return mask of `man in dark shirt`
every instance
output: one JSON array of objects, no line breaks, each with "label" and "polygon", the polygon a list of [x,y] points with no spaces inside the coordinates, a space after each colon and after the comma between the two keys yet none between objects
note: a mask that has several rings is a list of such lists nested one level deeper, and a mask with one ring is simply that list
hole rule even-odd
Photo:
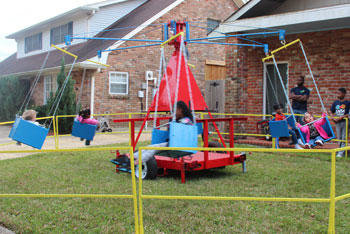
[{"label": "man in dark shirt", "polygon": [[[345,88],[339,88],[338,91],[338,98],[332,105],[330,110],[333,115],[333,120],[336,124],[336,128],[337,136],[339,140],[345,140],[346,138],[346,127],[347,129],[345,117],[346,118],[347,118],[349,113],[350,104],[349,102],[345,100],[346,90]],[[343,157],[345,153],[344,151],[341,151],[337,153],[337,157]],[[345,142],[340,142],[340,147],[345,147]]]},{"label": "man in dark shirt", "polygon": [[304,115],[307,111],[307,101],[309,97],[310,93],[310,92],[304,85],[304,76],[300,76],[297,81],[297,87],[295,87],[291,89],[289,97],[292,101],[292,107],[295,115],[296,114],[300,114],[296,115],[296,119],[299,123],[303,124],[302,120],[303,116],[299,116],[299,115]]}]

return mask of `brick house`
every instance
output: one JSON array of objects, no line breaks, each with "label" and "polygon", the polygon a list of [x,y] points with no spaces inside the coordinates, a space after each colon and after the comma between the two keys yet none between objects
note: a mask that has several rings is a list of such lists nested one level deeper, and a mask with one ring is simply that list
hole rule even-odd
[{"label": "brick house", "polygon": [[[264,31],[279,28],[286,30],[286,41],[290,42],[298,38],[302,41],[322,97],[327,110],[336,98],[338,88],[344,87],[350,90],[350,0],[316,0],[312,1],[298,0],[251,0],[225,20],[217,29],[218,31],[231,34],[254,32],[254,27],[264,27]],[[273,104],[280,101],[287,106],[286,99],[271,60],[263,63],[261,59],[265,57],[263,49],[254,49],[245,47],[241,48],[231,46],[227,47],[226,54],[225,103],[225,113],[232,113],[271,114]],[[311,91],[308,106],[308,110],[316,114],[321,114],[321,105],[317,95],[311,78],[308,74],[307,67],[300,47],[295,45],[276,54],[276,59],[285,84],[288,90],[295,86],[297,78],[301,75],[306,75],[305,84]],[[253,39],[269,45],[271,51],[283,45],[277,37],[253,38]],[[245,130],[255,132],[255,124],[260,118],[251,118]],[[229,38],[227,42],[241,42],[241,40]],[[277,92],[277,99],[273,94],[273,85]],[[216,36],[215,31],[208,36]],[[236,27],[242,24],[246,27]],[[346,98],[350,99],[349,94]]]},{"label": "brick house", "polygon": [[[64,46],[64,36],[70,34],[91,37],[120,38],[149,38],[162,39],[162,27],[156,27],[171,20],[184,20],[192,22],[200,22],[205,25],[192,32],[192,37],[206,37],[209,31],[204,27],[216,25],[243,5],[241,0],[114,0],[110,0],[77,8],[10,35],[7,38],[16,40],[18,47],[17,52],[0,63],[0,76],[17,76],[23,79],[32,80],[38,73],[48,52],[50,52],[47,62],[33,97],[36,105],[45,104],[51,92],[56,90],[56,78],[63,55],[68,69],[74,60],[70,56],[64,55],[58,51],[50,48],[50,44],[55,44],[61,47]],[[159,47],[138,48],[112,52],[103,52],[100,62],[110,65],[109,69],[87,61],[88,59],[97,61],[97,51],[137,45],[141,43],[133,42],[102,40],[74,39],[71,45],[64,48],[79,56],[71,77],[76,81],[75,90],[79,95],[82,80],[85,80],[81,100],[83,106],[89,106],[93,113],[141,112],[141,101],[145,111],[152,97],[152,93],[155,88],[154,82],[146,82],[146,75],[150,77],[157,77],[160,53]],[[189,50],[189,62],[195,66],[193,72],[201,89],[205,93],[205,79],[212,79],[217,75],[212,69],[223,72],[223,66],[225,58],[224,47],[220,46],[190,45]],[[138,97],[138,93],[145,90],[149,91],[143,96],[148,97],[147,101]],[[168,59],[174,48],[168,47],[166,53]]]}]

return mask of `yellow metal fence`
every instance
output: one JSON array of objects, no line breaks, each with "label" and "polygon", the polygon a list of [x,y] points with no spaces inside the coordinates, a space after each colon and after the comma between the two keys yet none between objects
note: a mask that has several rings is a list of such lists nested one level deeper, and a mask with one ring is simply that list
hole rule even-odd
[{"label": "yellow metal fence", "polygon": [[[164,148],[140,147],[139,154],[143,150],[157,149],[158,150],[188,150],[211,151],[234,151],[259,152],[301,153],[303,152],[314,153],[331,153],[330,197],[311,198],[285,197],[240,197],[218,196],[183,196],[161,195],[144,195],[142,187],[143,183],[140,177],[138,181],[138,192],[136,188],[134,157],[132,147],[112,147],[90,148],[59,149],[58,119],[66,117],[75,117],[71,116],[62,116],[39,118],[37,119],[53,119],[53,124],[56,149],[46,150],[30,150],[12,151],[8,150],[4,151],[0,151],[0,154],[32,153],[71,152],[101,151],[110,150],[129,150],[131,157],[132,181],[131,179],[132,194],[0,194],[0,198],[88,198],[112,198],[133,199],[133,203],[135,226],[135,233],[144,233],[143,214],[143,199],[166,199],[173,200],[177,199],[188,200],[212,200],[216,201],[220,200],[233,201],[259,201],[282,202],[297,202],[320,203],[329,203],[329,214],[328,233],[335,233],[335,222],[336,202],[345,199],[350,198],[350,193],[336,196],[335,186],[336,178],[336,152],[346,150],[350,150],[350,147],[331,149],[306,150],[262,148],[213,148]],[[214,115],[229,116],[261,116],[263,115],[234,114],[216,114]],[[134,115],[142,115],[143,113],[118,113],[109,115],[124,115],[130,118]],[[0,125],[9,124],[13,123],[13,121],[0,123]],[[142,157],[139,155],[140,165],[142,162]],[[253,136],[256,135],[261,136],[261,134],[248,134]],[[142,174],[140,166],[139,168],[139,174]]]}]

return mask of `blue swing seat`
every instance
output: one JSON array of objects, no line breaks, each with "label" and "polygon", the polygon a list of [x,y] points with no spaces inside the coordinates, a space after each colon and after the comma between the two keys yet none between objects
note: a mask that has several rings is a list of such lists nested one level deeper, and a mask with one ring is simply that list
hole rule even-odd
[{"label": "blue swing seat", "polygon": [[92,141],[95,135],[96,129],[97,129],[97,125],[93,125],[84,123],[80,123],[78,120],[74,120],[73,124],[72,131],[71,135],[77,137],[88,140]]},{"label": "blue swing seat", "polygon": [[[169,140],[169,147],[198,147],[198,133],[199,135],[198,126],[202,125],[199,122],[195,125],[187,125],[180,123],[174,122],[170,122],[169,127],[170,131],[166,131],[157,129],[153,129],[152,134],[152,144],[156,144],[165,142]],[[179,157],[187,155],[196,153],[197,151],[192,150],[174,151],[166,150],[168,151],[163,151],[157,154],[158,155],[166,156],[171,157]]]},{"label": "blue swing seat", "polygon": [[[323,141],[326,142],[327,142],[335,138],[335,135],[330,122],[327,116],[326,117],[322,117],[327,121],[322,125],[322,127],[327,134],[328,136],[328,138]],[[303,143],[306,144],[306,134],[301,131],[300,128],[297,128],[300,135],[300,137]]]},{"label": "blue swing seat", "polygon": [[280,147],[279,146],[279,138],[282,137],[288,137],[290,136],[289,131],[289,126],[293,129],[295,129],[295,122],[294,118],[290,115],[285,117],[287,118],[283,120],[275,121],[274,119],[270,121],[269,122],[270,133],[271,137],[276,139],[276,148]]},{"label": "blue swing seat", "polygon": [[10,132],[9,137],[10,138],[14,140],[30,146],[37,149],[41,149],[48,134],[49,130],[49,129],[46,128],[39,125],[37,125],[30,121],[24,120],[20,117],[17,117],[12,127]]},{"label": "blue swing seat", "polygon": [[282,120],[278,121],[270,120],[269,123],[270,133],[271,137],[275,138],[284,137],[289,137],[289,134],[288,123],[286,120]]},{"label": "blue swing seat", "polygon": [[152,144],[157,144],[169,141],[169,131],[157,129],[155,127],[152,131],[152,139],[151,144],[154,145]]}]

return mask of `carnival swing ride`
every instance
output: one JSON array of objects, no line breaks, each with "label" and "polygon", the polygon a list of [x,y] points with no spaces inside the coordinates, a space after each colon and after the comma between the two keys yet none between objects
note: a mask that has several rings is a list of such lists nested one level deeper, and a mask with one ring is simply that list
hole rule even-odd
[{"label": "carnival swing ride", "polygon": [[[189,67],[186,46],[193,44],[218,45],[260,48],[268,55],[269,51],[268,45],[255,41],[250,38],[256,36],[276,36],[283,42],[285,38],[285,30],[280,30],[231,35],[225,34],[214,37],[190,38],[190,22],[172,22],[162,24],[164,34],[162,40],[111,38],[89,37],[77,37],[70,35],[65,37],[66,45],[70,46],[72,39],[129,41],[146,42],[156,42],[149,44],[96,51],[99,59],[104,52],[108,52],[142,47],[159,46],[161,51],[157,90],[147,114],[144,118],[122,119],[113,120],[117,123],[127,122],[131,125],[130,133],[131,145],[135,150],[147,121],[153,121],[152,144],[169,140],[169,147],[198,147],[198,135],[202,135],[204,148],[209,146],[209,124],[212,124],[223,148],[228,147],[217,125],[221,121],[229,124],[229,148],[234,148],[234,122],[248,120],[244,117],[235,117],[213,118]],[[242,165],[245,172],[246,153],[236,154],[232,151],[215,152],[190,150],[165,150],[155,155],[152,159],[142,163],[142,178],[155,178],[159,169],[163,169],[163,175],[167,174],[169,170],[176,170],[181,172],[181,180],[184,184],[186,171],[198,171],[238,164]],[[29,122],[17,117],[10,134],[11,138],[40,149],[47,135],[49,128],[41,128],[39,133],[39,129]],[[183,101],[190,107],[194,118],[194,125],[185,125],[174,122],[177,101]],[[81,124],[77,135],[71,134],[86,139],[89,131],[93,137],[96,128],[89,128],[88,124]],[[55,116],[58,104],[77,57],[75,57],[73,64],[59,93],[54,103],[53,116]],[[213,41],[233,37],[250,42],[245,44],[239,43],[228,43]],[[164,45],[172,45],[175,49],[167,65],[164,50]],[[130,168],[121,166],[117,160],[111,160],[116,166],[116,171],[131,172]],[[210,118],[202,119],[196,118],[195,112],[205,112]],[[161,130],[160,121],[169,121],[169,130]],[[135,139],[135,126],[138,121],[143,123]],[[34,139],[41,142],[38,146],[23,139],[26,138]],[[170,116],[158,117],[158,112],[169,112]],[[55,48],[74,56],[75,55],[55,46]],[[30,124],[30,129],[21,125],[21,123]],[[45,65],[45,60],[42,67],[37,77],[40,77],[41,72]],[[77,123],[73,123],[73,132]],[[174,34],[169,38],[169,31]],[[269,58],[274,58],[272,54]],[[32,90],[28,95],[32,95]],[[42,137],[37,137],[38,133]],[[116,156],[118,159],[119,151]]]},{"label": "carnival swing ride", "polygon": [[[266,54],[268,51],[268,45],[257,42],[250,39],[247,37],[260,35],[265,36],[278,36],[280,40],[284,40],[284,30],[234,35],[225,35],[216,37],[194,38],[190,38],[190,23],[172,21],[163,25],[163,40],[135,39],[111,38],[92,38],[68,36],[66,39],[66,44],[70,44],[73,39],[86,39],[147,42],[152,42],[152,44],[125,47],[121,48],[98,51],[98,57],[101,57],[103,52],[107,52],[153,46],[160,46],[161,50],[157,90],[152,102],[144,118],[124,119],[118,119],[113,121],[116,123],[129,122],[131,127],[130,133],[131,145],[135,150],[139,140],[147,121],[153,121],[152,144],[169,141],[169,147],[198,147],[198,135],[202,135],[204,147],[209,147],[209,124],[212,124],[223,148],[227,147],[224,139],[217,126],[218,122],[225,122],[229,123],[229,147],[234,148],[234,121],[245,121],[246,117],[237,117],[213,118],[188,65],[187,50],[186,46],[191,43],[212,45],[216,44],[229,46],[233,45],[238,46],[248,46],[256,48],[263,48]],[[155,178],[159,168],[165,176],[169,170],[176,170],[181,172],[181,181],[185,183],[185,171],[196,171],[223,167],[236,164],[241,164],[245,172],[245,164],[246,156],[244,153],[235,155],[232,151],[219,153],[215,152],[187,150],[164,150],[157,154],[152,159],[142,163],[142,178]],[[175,122],[176,103],[183,100],[190,108],[194,117],[194,125],[185,125]],[[215,39],[224,39],[229,37],[236,37],[253,43],[242,44],[236,43],[227,43],[212,41],[208,40]],[[116,159],[111,161],[116,165],[116,171],[131,172],[130,167],[121,165],[118,160],[119,152],[117,152]],[[165,45],[173,45],[175,49],[167,65],[166,63],[164,49]],[[205,119],[199,119],[195,117],[195,112],[203,111],[208,113],[209,118]],[[170,121],[168,130],[161,130],[160,121]],[[135,139],[135,126],[137,122],[142,122],[141,127]],[[165,112],[170,113],[170,116],[162,117],[158,117],[158,112]],[[174,34],[169,39],[169,31]],[[152,111],[153,117],[150,116]]]}]

